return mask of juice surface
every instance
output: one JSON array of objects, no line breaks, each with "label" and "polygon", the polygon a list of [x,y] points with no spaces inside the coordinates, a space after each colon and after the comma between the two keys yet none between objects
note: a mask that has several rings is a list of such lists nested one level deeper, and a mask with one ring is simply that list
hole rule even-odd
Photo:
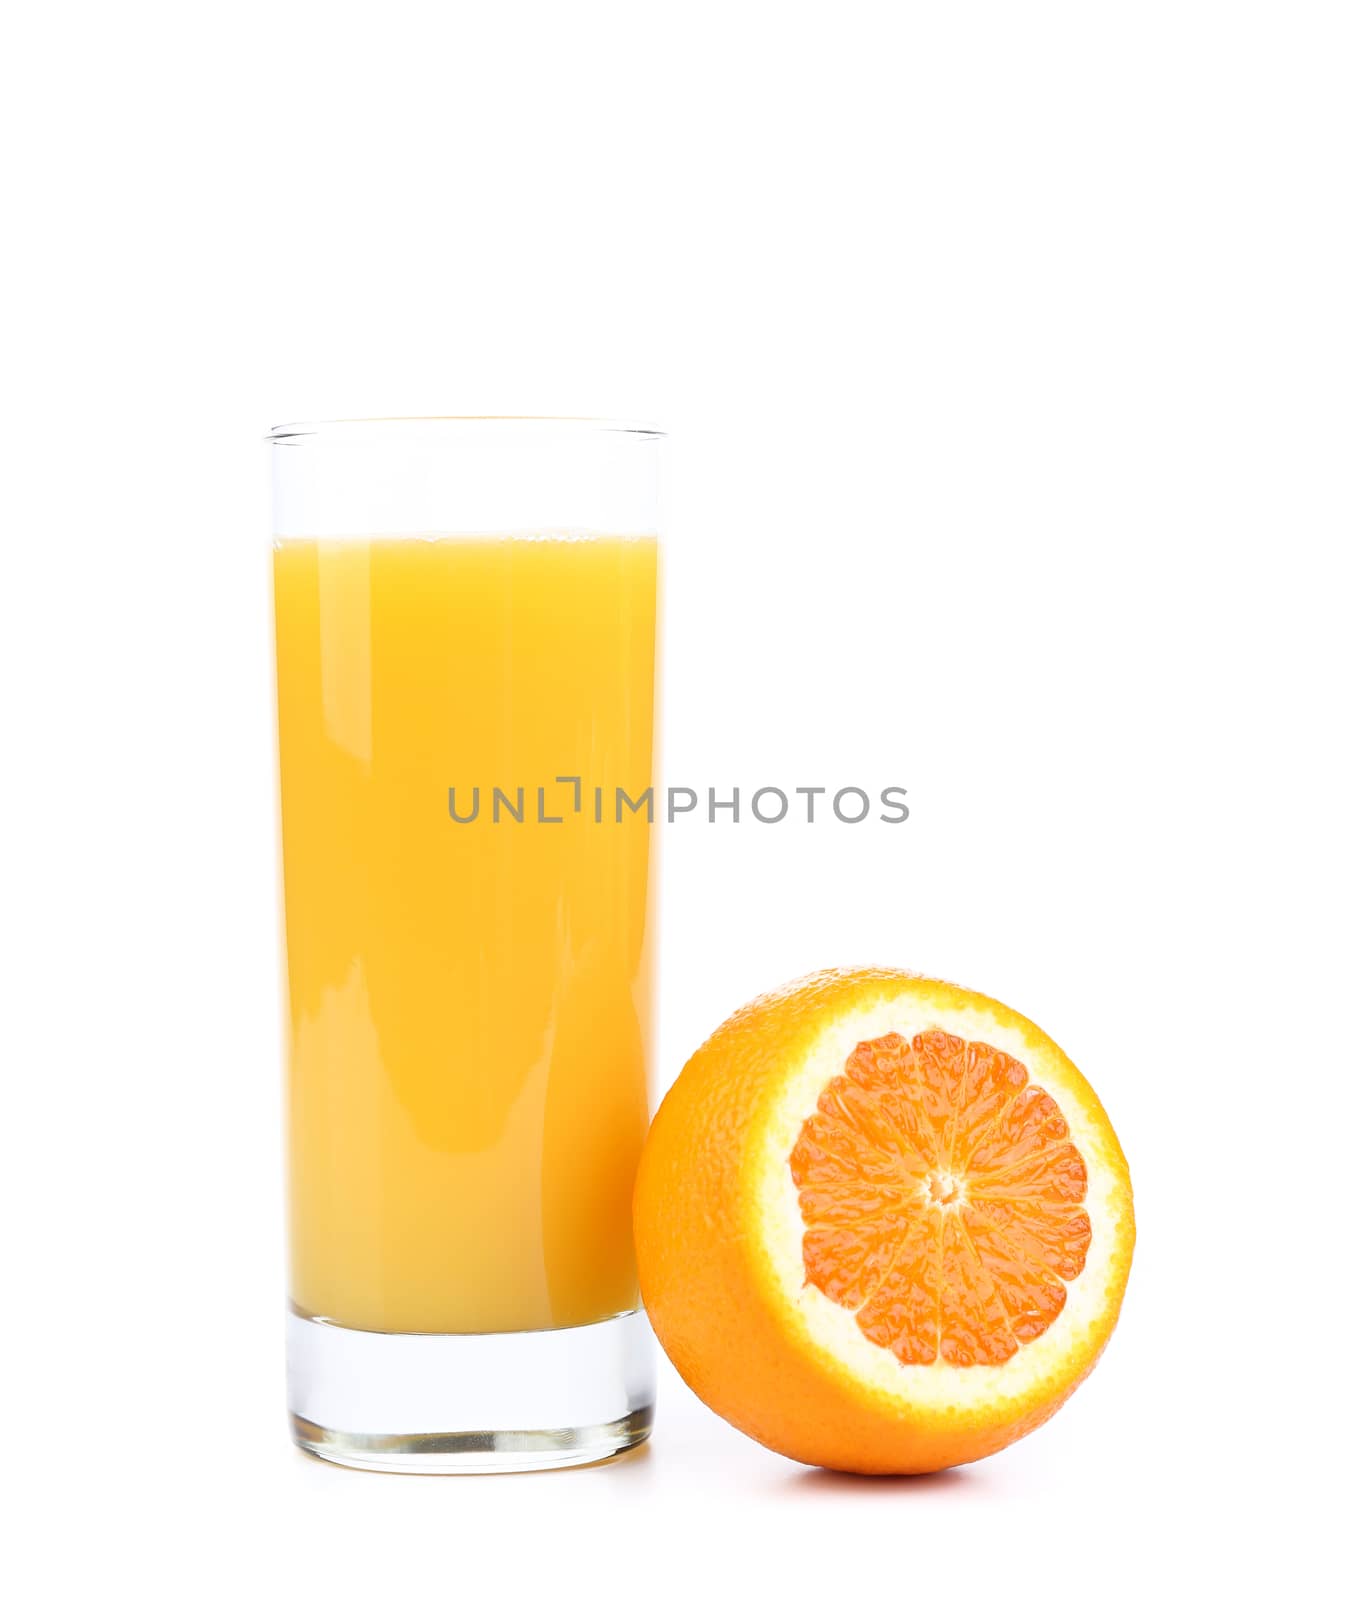
[{"label": "juice surface", "polygon": [[[615,820],[615,787],[637,796],[652,783],[658,549],[653,538],[538,538],[285,542],[274,548],[279,746],[288,978],[291,1296],[299,1312],[348,1326],[386,1331],[475,1332],[562,1327],[598,1320],[638,1305],[629,1218],[631,1183],[648,1119],[649,863],[653,832],[643,812]],[[491,804],[495,786],[515,805],[523,787],[524,821]],[[594,821],[595,788],[603,793],[603,820]]]}]

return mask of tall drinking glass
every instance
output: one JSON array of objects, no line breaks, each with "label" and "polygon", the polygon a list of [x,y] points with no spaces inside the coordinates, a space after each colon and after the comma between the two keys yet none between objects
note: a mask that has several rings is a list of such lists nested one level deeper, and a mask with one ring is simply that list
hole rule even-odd
[{"label": "tall drinking glass", "polygon": [[656,468],[659,434],[583,419],[397,419],[279,427],[270,436],[274,494],[274,590],[286,962],[290,1267],[289,1402],[297,1443],[346,1465],[421,1472],[515,1470],[596,1460],[638,1445],[650,1430],[653,1374],[630,1237],[630,1188],[649,1113],[654,718],[658,573]]}]

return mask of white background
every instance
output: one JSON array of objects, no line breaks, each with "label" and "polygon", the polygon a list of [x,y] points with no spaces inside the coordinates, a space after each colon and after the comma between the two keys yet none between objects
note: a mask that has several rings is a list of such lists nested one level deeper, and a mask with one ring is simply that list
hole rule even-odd
[{"label": "white background", "polygon": [[[194,1594],[525,1591],[800,1593],[808,1586],[946,1596],[1237,1585],[1324,1594],[1340,1566],[1332,1496],[1344,1427],[1345,911],[1342,764],[1350,278],[1346,10],[1307,4],[322,4],[36,4],[10,16],[0,63],[4,164],[4,934],[4,1449],[12,1593]],[[283,1414],[279,1021],[264,428],[296,418],[431,412],[586,413],[647,418],[670,429],[666,776],[670,782],[904,784],[914,811],[904,827],[677,827],[665,836],[661,1082],[735,1005],[810,968],[859,960],[917,967],[988,990],[1039,1020],[1087,1071],[1113,1117],[1136,1176],[1140,1244],[1119,1330],[1097,1372],[1055,1421],[999,1458],[927,1481],[853,1482],[776,1459],[707,1413],[666,1368],[654,1445],[610,1469],[470,1482],[379,1478],[311,1463],[289,1445]]]}]

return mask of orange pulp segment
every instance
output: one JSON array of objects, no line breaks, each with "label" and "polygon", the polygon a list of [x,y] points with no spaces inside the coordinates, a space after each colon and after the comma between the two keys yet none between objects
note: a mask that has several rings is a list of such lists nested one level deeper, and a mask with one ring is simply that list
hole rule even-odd
[{"label": "orange pulp segment", "polygon": [[1066,1303],[1065,1283],[1081,1273],[1091,1241],[1091,1224],[1083,1205],[1088,1171],[1055,1100],[1031,1083],[1021,1061],[984,1043],[932,1029],[906,1039],[896,1032],[858,1044],[803,1125],[789,1161],[805,1231],[801,1248],[807,1281],[840,1306],[855,1311],[859,1330],[906,1365],[1000,1366],[1050,1327]]}]

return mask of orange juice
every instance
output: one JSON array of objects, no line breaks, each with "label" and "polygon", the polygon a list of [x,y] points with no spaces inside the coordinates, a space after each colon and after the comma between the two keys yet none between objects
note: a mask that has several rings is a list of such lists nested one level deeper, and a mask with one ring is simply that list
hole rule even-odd
[{"label": "orange juice", "polygon": [[638,1305],[629,1220],[630,1188],[648,1117],[651,829],[644,812],[615,806],[616,790],[637,797],[652,784],[658,553],[653,538],[517,538],[281,541],[274,558],[288,1002],[291,1294],[298,1312],[354,1328],[396,1332],[466,1333],[566,1327],[600,1320]]}]

